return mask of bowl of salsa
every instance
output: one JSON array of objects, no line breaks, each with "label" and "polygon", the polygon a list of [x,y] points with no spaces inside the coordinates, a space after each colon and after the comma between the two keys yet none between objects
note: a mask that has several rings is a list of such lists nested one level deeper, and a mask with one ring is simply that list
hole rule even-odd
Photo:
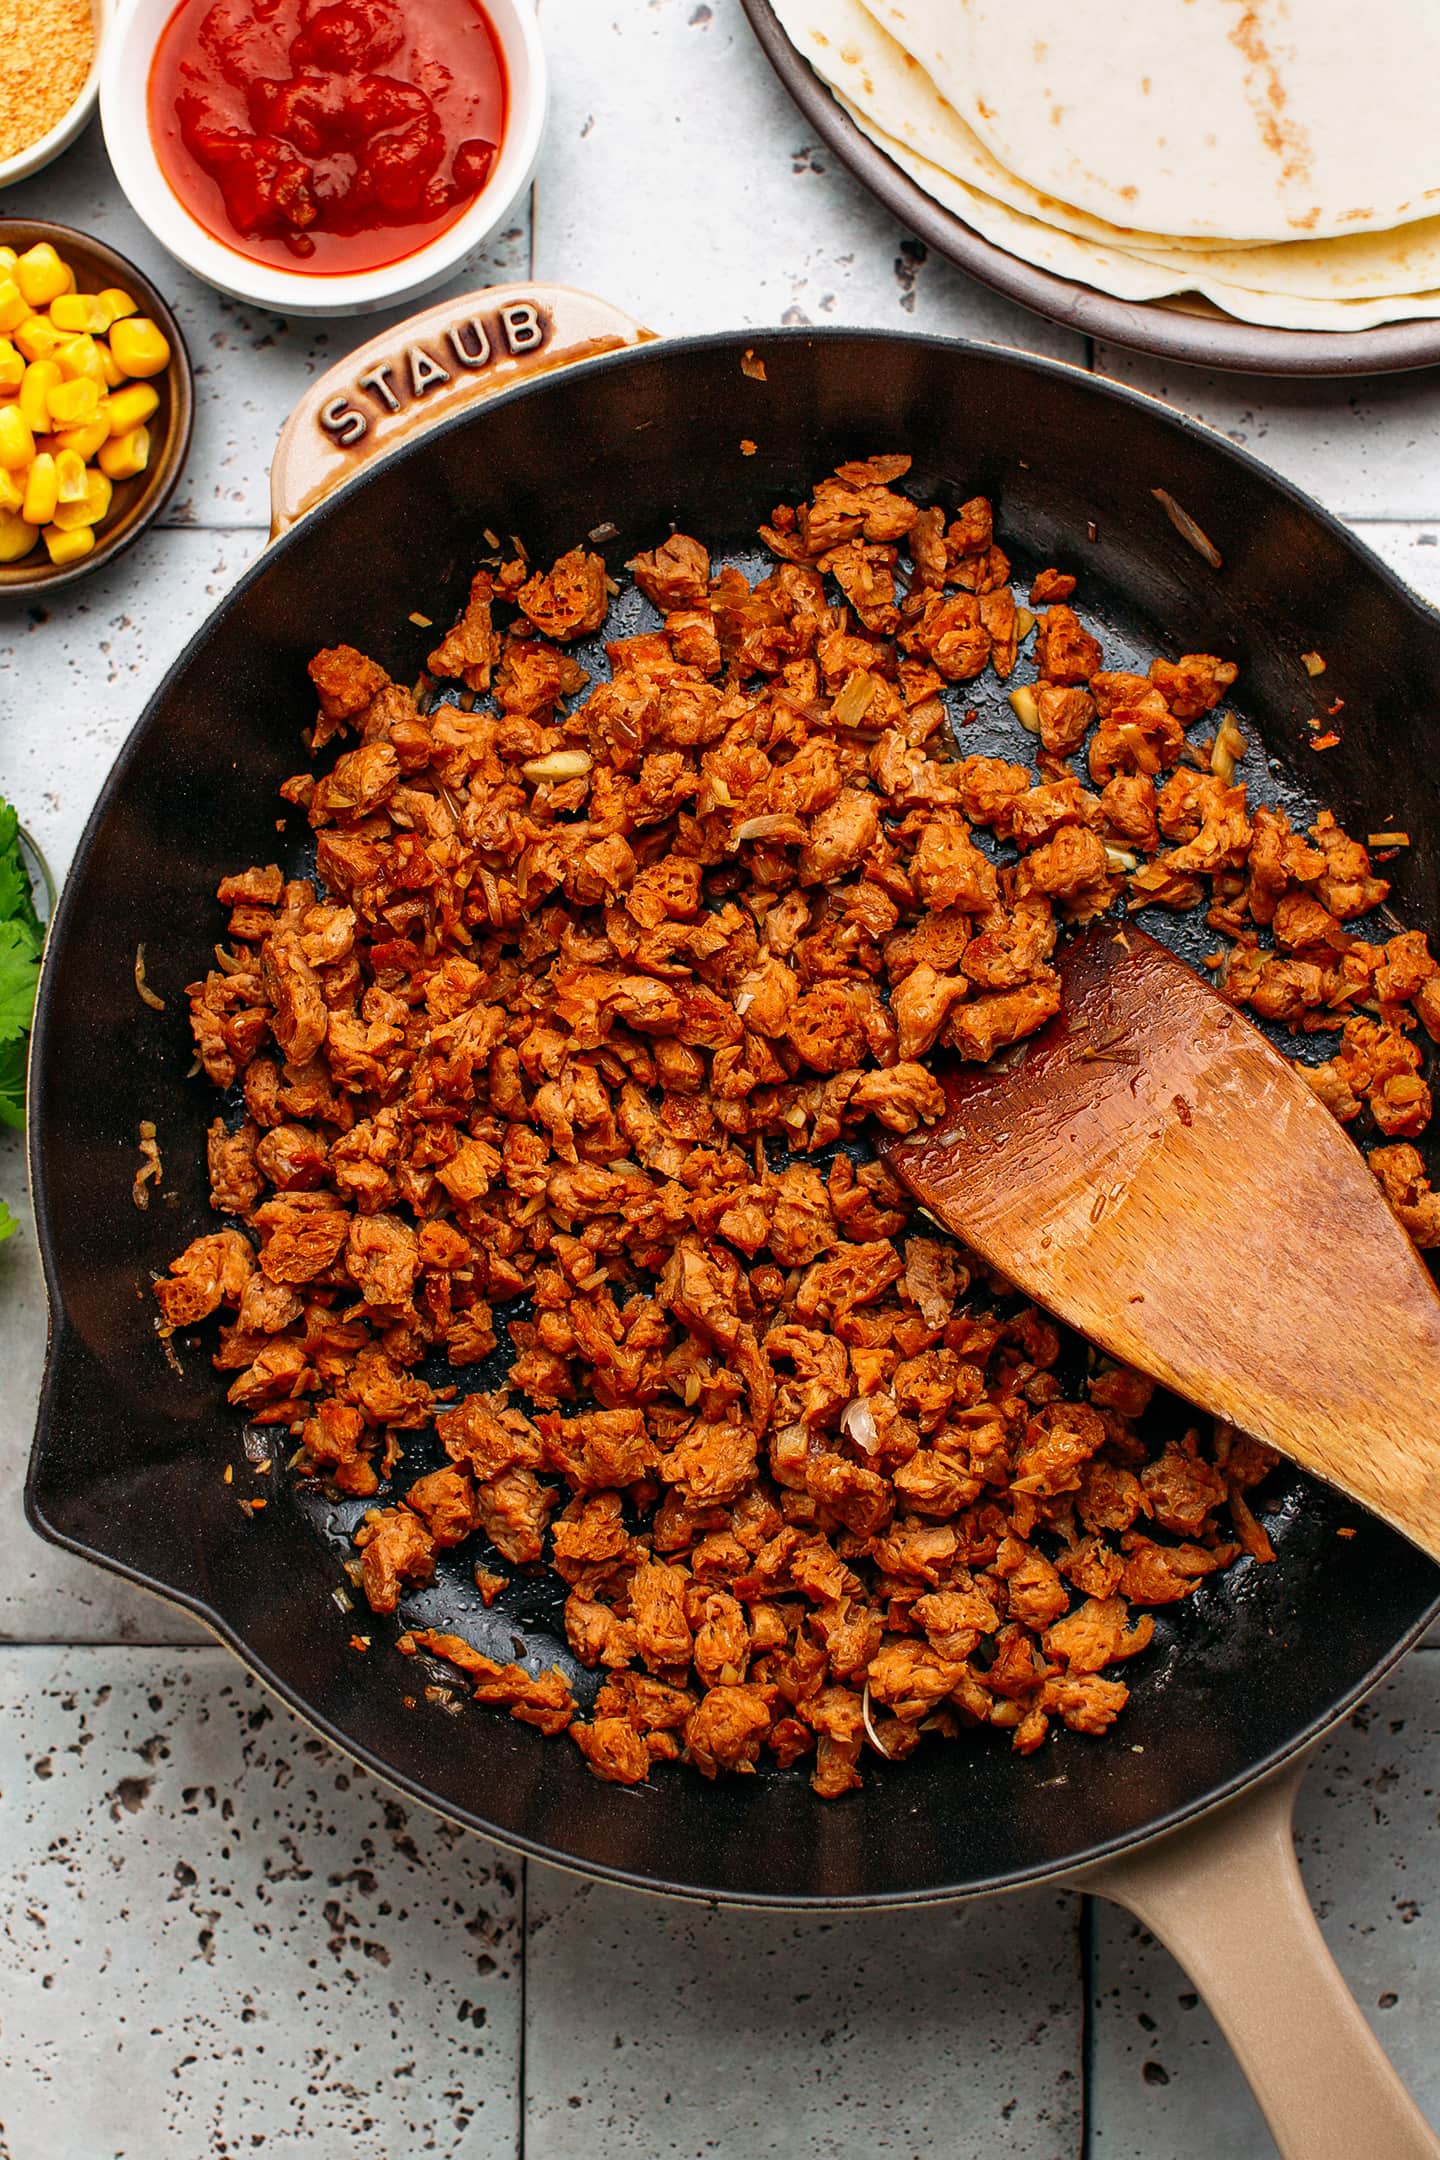
[{"label": "bowl of salsa", "polygon": [[534,173],[546,108],[546,67],[532,0],[133,0],[115,26],[102,64],[101,109],[107,146],[124,192],[151,231],[189,269],[223,291],[285,314],[353,314],[405,302],[444,280],[507,216]]}]

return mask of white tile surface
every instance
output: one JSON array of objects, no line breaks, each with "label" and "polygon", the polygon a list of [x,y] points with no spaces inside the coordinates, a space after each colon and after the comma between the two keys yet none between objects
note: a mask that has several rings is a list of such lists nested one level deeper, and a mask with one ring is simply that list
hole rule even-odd
[{"label": "white tile surface", "polygon": [[1101,343],[1094,352],[1097,371],[1165,399],[1205,421],[1284,474],[1344,517],[1414,519],[1436,514],[1437,505],[1436,413],[1437,371],[1331,381],[1262,378],[1205,371],[1158,361]]},{"label": "white tile surface", "polygon": [[1373,522],[1364,520],[1350,521],[1356,534],[1423,598],[1433,606],[1440,607],[1440,516],[1428,521]]},{"label": "white tile surface", "polygon": [[933,2152],[1010,2160],[1067,2160],[1081,2150],[1078,1899],[1047,1893],[903,1914],[822,1917],[720,1912],[581,1883],[531,1863],[528,1876],[526,2160],[691,2160],[771,2154],[778,2160],[920,2160]]},{"label": "white tile surface", "polygon": [[767,322],[859,323],[963,334],[1083,361],[1084,341],[989,293],[913,241],[817,141],[765,60],[736,0],[540,0],[541,24],[556,66],[550,132],[535,191],[534,256],[536,274],[588,286],[659,331],[693,331]]},{"label": "white tile surface", "polygon": [[[1435,1888],[1440,1875],[1440,1653],[1422,1649],[1325,1745],[1304,1784],[1297,1809],[1297,1832],[1305,1878],[1329,1944],[1352,1990],[1417,2101],[1440,2127],[1440,2049],[1436,2046],[1437,1966]],[[1168,1954],[1123,1914],[1102,1902],[1097,1905],[1093,2052],[1089,2096],[1093,2160],[1273,2160],[1274,2144],[1214,2022]],[[1355,2160],[1388,2160],[1379,2152]]]},{"label": "white tile surface", "polygon": [[42,605],[0,607],[0,791],[15,801],[58,878],[64,876],[89,811],[123,742],[172,661],[263,544],[258,531],[151,529],[118,560]]},{"label": "white tile surface", "polygon": [[10,2160],[220,2160],[256,2151],[283,2160],[309,2152],[375,2160],[417,2151],[451,2160],[510,2160],[517,2147],[520,1887],[514,1866],[492,1848],[394,1800],[267,1698],[220,1650],[187,1655],[115,1649],[60,1653],[36,1648],[0,1652],[0,1851],[0,2151]]}]

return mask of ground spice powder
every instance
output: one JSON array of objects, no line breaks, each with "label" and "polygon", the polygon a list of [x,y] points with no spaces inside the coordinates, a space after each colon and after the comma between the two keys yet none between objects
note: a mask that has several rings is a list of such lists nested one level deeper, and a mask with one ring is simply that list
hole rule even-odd
[{"label": "ground spice powder", "polygon": [[0,19],[0,161],[18,155],[58,124],[80,96],[94,57],[95,36],[90,0],[13,0]]}]

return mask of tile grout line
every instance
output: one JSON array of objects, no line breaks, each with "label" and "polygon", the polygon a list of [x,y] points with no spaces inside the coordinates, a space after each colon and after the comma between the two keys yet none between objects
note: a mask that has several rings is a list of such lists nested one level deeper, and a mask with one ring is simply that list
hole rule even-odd
[{"label": "tile grout line", "polygon": [[520,1897],[519,2020],[517,2073],[517,2160],[524,2160],[527,2140],[528,1968],[529,1937],[528,1928],[528,1859],[522,1858],[520,1864]]},{"label": "tile grout line", "polygon": [[1080,2063],[1081,2071],[1081,2116],[1078,2160],[1093,2160],[1095,2037],[1094,1985],[1097,1947],[1096,1939],[1095,1898],[1082,1892],[1080,1901],[1079,1934],[1081,1977]]}]

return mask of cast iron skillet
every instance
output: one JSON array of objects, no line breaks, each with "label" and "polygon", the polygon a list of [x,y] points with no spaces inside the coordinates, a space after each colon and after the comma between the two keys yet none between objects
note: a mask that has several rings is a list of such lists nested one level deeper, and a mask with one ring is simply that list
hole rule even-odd
[{"label": "cast iron skillet", "polygon": [[[596,1782],[573,1749],[487,1711],[441,1715],[378,1619],[368,1657],[347,1647],[357,1617],[336,1608],[344,1526],[245,1465],[239,1429],[198,1337],[173,1372],[154,1333],[149,1281],[210,1217],[200,1141],[216,1102],[191,1065],[182,986],[204,972],[224,918],[210,898],[222,873],[253,861],[305,862],[302,820],[277,833],[277,784],[302,762],[299,735],[314,713],[304,663],[319,644],[352,640],[409,680],[435,636],[410,613],[449,621],[489,528],[546,559],[609,523],[612,569],[677,523],[745,557],[758,519],[845,457],[906,446],[923,499],[991,495],[1019,575],[1051,560],[1077,569],[1112,665],[1134,651],[1214,650],[1241,662],[1239,716],[1267,753],[1244,768],[1259,794],[1317,789],[1355,831],[1404,826],[1413,837],[1394,905],[1407,925],[1440,922],[1440,775],[1420,732],[1440,693],[1438,621],[1332,519],[1247,456],[1160,406],[1052,363],[942,339],[808,329],[647,344],[534,380],[434,426],[308,514],[249,571],[187,648],[136,726],[97,805],[57,911],[37,1009],[31,1079],[31,1165],[53,1327],[26,1504],[41,1534],[159,1592],[203,1619],[322,1733],[421,1801],[527,1852],[649,1889],[789,1905],[919,1902],[1064,1876],[1196,1815],[1297,1756],[1392,1664],[1436,1610],[1438,1572],[1394,1533],[1296,1475],[1281,1484],[1273,1568],[1243,1563],[1160,1623],[1158,1646],[1128,1669],[1135,1693],[1121,1729],[1104,1745],[1066,1733],[1028,1761],[986,1742],[926,1748],[838,1804],[816,1801],[801,1770],[711,1784],[677,1769],[634,1792]],[[361,453],[411,425],[414,408],[379,422],[380,393],[357,388],[360,356],[312,393],[283,456],[282,524],[345,458],[332,442],[351,407],[371,417]],[[459,1627],[483,1648],[549,1663],[560,1641],[555,1605],[531,1587],[487,1616],[459,1571],[405,1607],[412,1620]],[[137,1126],[156,1121],[174,1204],[131,1205]],[[1318,692],[1299,656],[1318,649],[1330,663],[1319,692],[1345,701],[1338,748],[1309,749]],[[402,390],[407,340],[444,357],[442,309],[366,349],[389,357]],[[1018,741],[1000,693],[972,684],[960,696],[983,707],[966,746]],[[563,359],[565,294],[530,294],[542,333],[528,365]],[[1224,553],[1214,572],[1176,532],[1150,490],[1166,488]],[[142,940],[163,1016],[136,1000],[132,965]],[[253,1520],[238,1496],[259,1489],[271,1503]],[[497,352],[497,295],[481,296]]]}]

